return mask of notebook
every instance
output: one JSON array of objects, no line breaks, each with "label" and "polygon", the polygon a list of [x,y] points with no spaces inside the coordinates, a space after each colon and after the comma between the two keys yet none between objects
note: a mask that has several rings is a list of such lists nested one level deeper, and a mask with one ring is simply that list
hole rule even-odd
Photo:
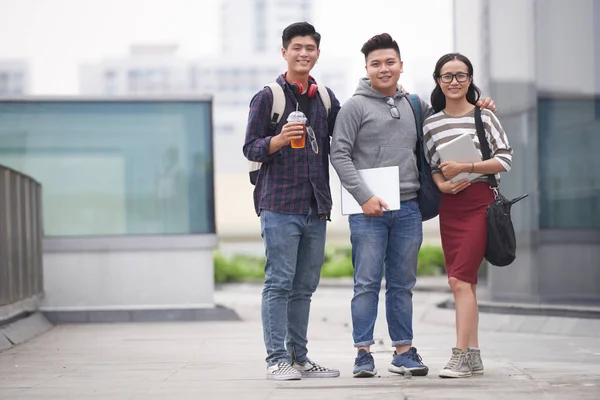
[{"label": "notebook", "polygon": [[[400,196],[399,169],[398,165],[390,167],[376,168],[358,170],[357,172],[365,184],[370,188],[374,195],[386,202],[390,210],[400,210]],[[361,207],[351,194],[342,186],[341,201],[342,215],[360,214],[363,212]]]},{"label": "notebook", "polygon": [[[454,161],[463,163],[480,162],[482,161],[481,157],[470,134],[466,133],[459,136],[446,143],[441,145],[436,148],[442,162],[450,161]],[[460,173],[450,181],[455,182],[466,178],[471,181],[483,175],[479,173]]]}]

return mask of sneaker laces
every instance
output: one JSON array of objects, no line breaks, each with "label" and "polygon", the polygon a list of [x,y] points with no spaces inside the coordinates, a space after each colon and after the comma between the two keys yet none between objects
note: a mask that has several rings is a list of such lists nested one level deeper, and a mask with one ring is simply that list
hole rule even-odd
[{"label": "sneaker laces", "polygon": [[371,362],[372,358],[373,358],[370,352],[365,351],[358,355],[355,360],[355,365],[362,365]]},{"label": "sneaker laces", "polygon": [[445,369],[449,369],[451,370],[455,368],[458,364],[460,355],[455,353],[452,356],[448,362],[445,367]]},{"label": "sneaker laces", "polygon": [[467,354],[468,353],[453,353],[452,357],[451,358],[448,362],[445,368],[446,369],[451,369],[451,370],[458,366],[458,365],[461,360],[461,358],[466,358],[466,361],[469,362],[469,358]]},{"label": "sneaker laces", "polygon": [[[420,364],[422,364],[422,359],[415,348],[410,348],[409,350],[404,353],[401,354],[402,357],[405,357]],[[394,351],[394,356],[398,355],[398,353]]]},{"label": "sneaker laces", "polygon": [[416,350],[412,351],[410,351],[407,356],[410,359],[419,363],[422,363],[422,359],[420,355],[418,354]]}]

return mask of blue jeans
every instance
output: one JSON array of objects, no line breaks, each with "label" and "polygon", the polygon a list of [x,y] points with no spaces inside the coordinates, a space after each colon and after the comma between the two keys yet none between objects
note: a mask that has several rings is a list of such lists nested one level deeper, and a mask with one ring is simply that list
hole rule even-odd
[{"label": "blue jeans", "polygon": [[264,339],[267,352],[266,363],[270,366],[283,361],[305,364],[307,360],[307,330],[311,298],[319,283],[321,268],[324,261],[324,254],[326,235],[326,219],[316,215],[316,207],[311,207],[308,215],[284,214],[268,211],[262,211],[260,216],[261,224],[261,233],[264,240],[266,253],[265,280],[262,296],[262,305],[261,309]]},{"label": "blue jeans", "polygon": [[401,209],[384,213],[382,217],[369,217],[362,214],[352,215],[349,218],[352,248],[352,258],[354,269],[354,294],[351,304],[354,346],[359,347],[374,345],[373,332],[378,310],[379,293],[384,269],[386,280],[386,314],[389,334],[392,341],[392,346],[412,345],[413,334],[412,327],[412,289],[416,281],[418,254],[422,241],[422,222],[418,202],[414,200],[401,202]]}]

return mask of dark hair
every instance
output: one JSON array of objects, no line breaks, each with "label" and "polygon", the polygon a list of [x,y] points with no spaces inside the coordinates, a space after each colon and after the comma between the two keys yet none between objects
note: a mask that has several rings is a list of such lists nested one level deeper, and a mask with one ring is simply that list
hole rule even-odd
[{"label": "dark hair", "polygon": [[376,35],[371,38],[366,42],[362,45],[361,51],[364,55],[366,60],[369,54],[375,50],[386,49],[391,49],[395,50],[397,54],[399,59],[401,60],[400,52],[399,47],[396,41],[387,33],[381,33],[383,34]]},{"label": "dark hair", "polygon": [[[473,78],[473,66],[469,59],[460,53],[450,53],[443,56],[437,61],[433,75],[436,85],[431,95],[431,104],[436,113],[442,110],[446,107],[446,98],[442,91],[438,81],[441,70],[445,64],[451,61],[456,60],[463,62],[467,67],[469,76]],[[474,106],[479,99],[481,94],[480,90],[474,83],[472,78],[466,95],[466,100]]]},{"label": "dark hair", "polygon": [[287,49],[291,41],[294,37],[303,36],[308,36],[312,37],[315,41],[318,49],[320,44],[321,36],[315,29],[314,26],[307,22],[298,22],[292,24],[288,26],[283,30],[282,37],[282,44],[285,49]]}]

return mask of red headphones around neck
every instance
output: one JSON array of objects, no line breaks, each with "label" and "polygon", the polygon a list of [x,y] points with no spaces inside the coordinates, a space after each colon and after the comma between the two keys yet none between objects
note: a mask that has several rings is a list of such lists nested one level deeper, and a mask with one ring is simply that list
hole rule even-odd
[{"label": "red headphones around neck", "polygon": [[[289,87],[295,95],[298,95],[304,93],[304,87],[300,82],[294,81],[288,84]],[[307,94],[309,98],[314,98],[316,95],[318,91],[318,87],[315,80],[315,83],[309,84]],[[309,80],[313,80],[314,82],[314,78],[312,78],[309,74]]]}]

